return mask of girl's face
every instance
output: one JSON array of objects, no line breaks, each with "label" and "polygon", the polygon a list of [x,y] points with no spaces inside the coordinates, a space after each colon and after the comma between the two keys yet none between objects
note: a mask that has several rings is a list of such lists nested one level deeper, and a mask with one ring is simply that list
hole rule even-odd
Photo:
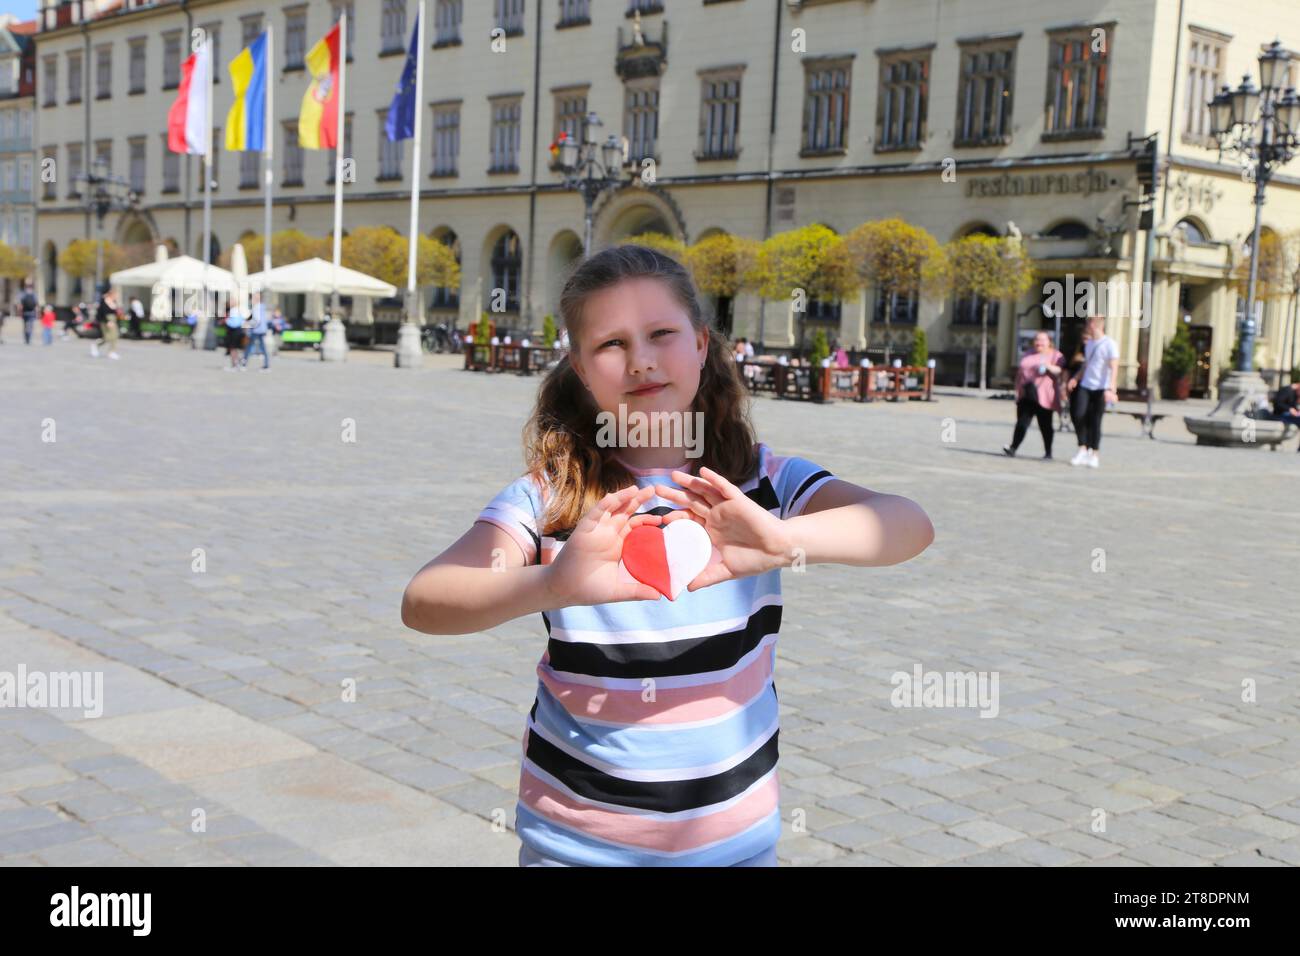
[{"label": "girl's face", "polygon": [[601,410],[616,413],[621,403],[630,411],[661,411],[688,412],[700,384],[701,366],[707,354],[708,331],[694,329],[686,310],[674,297],[667,282],[653,278],[643,277],[623,280],[590,296],[583,308],[582,319],[571,355],[571,363]]},{"label": "girl's face", "polygon": [[1036,335],[1034,342],[1036,350],[1039,354],[1045,354],[1050,350],[1051,346],[1050,339],[1045,335]]}]

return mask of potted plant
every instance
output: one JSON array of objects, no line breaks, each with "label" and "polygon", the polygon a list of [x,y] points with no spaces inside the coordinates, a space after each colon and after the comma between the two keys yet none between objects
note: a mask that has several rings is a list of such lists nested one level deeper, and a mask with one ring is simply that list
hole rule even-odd
[{"label": "potted plant", "polygon": [[1185,324],[1180,323],[1173,336],[1164,349],[1162,363],[1165,380],[1162,390],[1163,397],[1167,399],[1185,400],[1189,397],[1191,385],[1191,372],[1196,362],[1196,355]]}]

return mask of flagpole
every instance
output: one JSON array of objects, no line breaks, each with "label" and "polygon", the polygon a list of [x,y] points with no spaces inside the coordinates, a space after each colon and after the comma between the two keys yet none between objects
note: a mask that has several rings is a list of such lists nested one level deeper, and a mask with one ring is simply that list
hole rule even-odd
[{"label": "flagpole", "polygon": [[333,250],[332,288],[330,317],[322,344],[321,353],[322,360],[344,360],[347,350],[346,333],[339,316],[341,308],[338,286],[338,272],[341,262],[343,154],[346,137],[346,75],[348,22],[346,8],[340,9],[338,49],[339,65],[339,83],[337,108]]},{"label": "flagpole", "polygon": [[202,260],[203,264],[203,308],[205,315],[211,311],[204,339],[204,347],[208,349],[208,341],[212,343],[211,348],[216,349],[215,324],[215,303],[209,303],[209,268],[211,256],[211,199],[212,159],[214,150],[213,113],[215,72],[212,60],[209,34],[205,30],[203,34],[203,57],[208,73],[206,78],[205,129],[205,147],[202,166],[204,173],[203,238]]},{"label": "flagpole", "polygon": [[[273,24],[268,22],[266,30],[265,66],[264,147],[263,151],[264,165],[264,228],[263,273],[271,271],[273,183],[274,179],[273,158],[273,132],[274,128],[273,97],[274,74],[273,61],[274,42],[273,35]],[[265,310],[266,301],[262,303]]]},{"label": "flagpole", "polygon": [[425,41],[425,0],[418,0],[417,7],[416,44],[417,48],[413,137],[412,175],[408,240],[407,315],[400,329],[395,364],[399,367],[418,367],[422,360],[419,328],[423,310],[416,283],[419,230],[419,200],[422,160],[423,68]]}]

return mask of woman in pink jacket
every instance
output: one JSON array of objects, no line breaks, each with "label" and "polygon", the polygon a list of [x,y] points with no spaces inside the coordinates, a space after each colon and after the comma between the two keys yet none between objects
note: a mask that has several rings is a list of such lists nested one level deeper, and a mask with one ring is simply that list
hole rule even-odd
[{"label": "woman in pink jacket", "polygon": [[1015,382],[1017,401],[1017,420],[1011,445],[1002,449],[1006,455],[1014,457],[1027,432],[1031,420],[1037,418],[1045,450],[1044,459],[1051,460],[1053,432],[1052,415],[1058,404],[1058,378],[1063,369],[1064,357],[1054,346],[1049,332],[1041,331],[1035,335],[1033,350],[1025,354],[1020,361]]}]

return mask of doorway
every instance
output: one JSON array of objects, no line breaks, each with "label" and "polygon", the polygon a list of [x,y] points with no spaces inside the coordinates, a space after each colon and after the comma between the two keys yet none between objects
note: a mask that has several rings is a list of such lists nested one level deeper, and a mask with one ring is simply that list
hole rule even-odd
[{"label": "doorway", "polygon": [[1190,396],[1196,398],[1209,398],[1213,374],[1212,361],[1213,327],[1208,325],[1188,325],[1189,338],[1196,357],[1196,362],[1191,375]]}]

